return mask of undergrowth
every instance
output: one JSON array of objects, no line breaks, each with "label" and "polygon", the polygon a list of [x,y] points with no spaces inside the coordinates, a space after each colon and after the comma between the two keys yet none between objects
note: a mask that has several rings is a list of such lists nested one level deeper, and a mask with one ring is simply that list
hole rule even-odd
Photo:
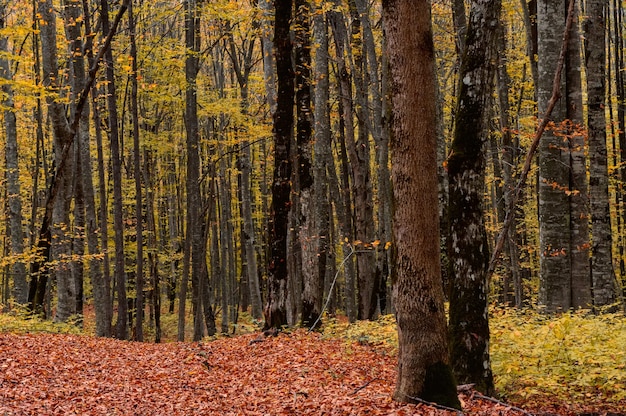
[{"label": "undergrowth", "polygon": [[[492,310],[490,321],[492,369],[498,394],[512,401],[528,403],[541,402],[551,398],[555,401],[584,404],[598,403],[603,404],[617,404],[626,400],[626,321],[623,314],[605,314],[596,316],[587,312],[568,313],[555,317],[548,317],[535,311],[498,308]],[[372,322],[364,321],[351,324],[334,318],[326,320],[323,330],[324,337],[343,337],[348,342],[358,342],[392,353],[397,352],[397,337],[395,321],[391,314]]]}]

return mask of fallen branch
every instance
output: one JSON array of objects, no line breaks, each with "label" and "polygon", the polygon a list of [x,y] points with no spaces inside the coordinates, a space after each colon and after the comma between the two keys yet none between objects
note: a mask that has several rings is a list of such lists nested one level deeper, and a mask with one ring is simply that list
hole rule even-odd
[{"label": "fallen branch", "polygon": [[534,414],[520,408],[501,401],[495,398],[488,396],[483,395],[475,391],[471,392],[471,394],[473,398],[474,397],[484,400],[499,404],[505,406],[509,409],[522,413],[525,415],[530,416],[535,416]]},{"label": "fallen branch", "polygon": [[463,416],[465,415],[461,410],[442,405],[440,405],[436,403],[427,401],[420,398],[411,396],[404,394],[405,397],[417,403],[423,404],[441,410],[456,412],[457,416]]},{"label": "fallen branch", "polygon": [[379,378],[374,378],[363,385],[357,388],[351,393],[348,395],[354,395],[368,386],[372,383],[372,382],[380,380]]}]

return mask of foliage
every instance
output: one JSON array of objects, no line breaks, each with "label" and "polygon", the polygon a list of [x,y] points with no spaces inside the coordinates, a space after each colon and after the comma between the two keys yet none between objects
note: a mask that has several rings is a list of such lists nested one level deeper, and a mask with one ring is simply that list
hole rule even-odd
[{"label": "foliage", "polygon": [[[611,408],[618,409],[626,403],[626,352],[622,349],[626,342],[626,324],[623,314],[606,314],[597,316],[584,311],[564,314],[553,318],[528,310],[518,311],[510,309],[498,308],[493,310],[490,321],[491,333],[491,359],[498,394],[510,401],[526,407],[543,408],[551,403],[555,404],[562,403],[574,407],[592,406],[596,409]],[[374,347],[379,351],[394,353],[397,349],[397,333],[393,315],[385,315],[374,321],[362,321],[352,324],[337,318],[327,320],[323,330],[324,337],[340,337],[348,344],[353,342]]]},{"label": "foliage", "polygon": [[[196,406],[214,390],[217,401],[215,411],[233,406],[244,397],[255,399],[247,405],[261,412],[273,405],[277,407],[270,413],[279,415],[281,411],[307,414],[317,406],[341,405],[343,414],[379,409],[387,414],[416,414],[388,400],[395,376],[397,333],[393,315],[382,316],[376,321],[361,321],[350,325],[344,317],[325,317],[321,334],[309,333],[303,329],[268,338],[252,332],[259,324],[246,314],[240,315],[241,322],[236,331],[239,336],[222,336],[199,343],[168,343],[161,345],[122,342],[74,335],[82,332],[76,325],[52,323],[16,313],[0,314],[0,346],[4,354],[0,357],[0,382],[10,387],[8,392],[0,397],[0,412],[17,406],[11,397],[24,396],[36,390],[47,392],[45,387],[30,383],[30,375],[43,372],[52,378],[40,382],[54,382],[54,377],[69,377],[62,371],[55,375],[51,367],[75,369],[67,388],[55,393],[44,393],[46,404],[28,401],[18,406],[32,406],[32,410],[66,401],[71,389],[124,379],[133,389],[112,383],[101,400],[106,401],[119,393],[127,396],[128,404],[146,411],[169,402]],[[567,415],[575,411],[616,411],[626,405],[626,353],[622,350],[626,340],[626,327],[623,314],[593,315],[585,312],[569,313],[553,318],[527,310],[493,309],[491,323],[492,332],[491,355],[498,393],[506,400],[526,409],[549,409],[557,414]],[[461,394],[466,414],[492,414],[494,403],[483,401],[474,392]],[[163,315],[164,336],[170,326],[173,340],[175,336],[175,315]],[[86,387],[74,403],[90,403],[94,398]],[[121,400],[115,405],[119,415],[129,413],[131,408],[120,407]],[[28,383],[13,383],[18,375]],[[92,374],[105,374],[110,378],[100,379]],[[430,409],[417,414],[439,414]],[[84,328],[91,328],[88,313]],[[68,351],[66,362],[59,351]],[[47,335],[60,332],[67,335]]]},{"label": "foliage", "polygon": [[564,402],[595,404],[617,404],[626,402],[626,371],[626,354],[623,349],[626,342],[626,325],[623,314],[607,314],[596,316],[586,311],[567,313],[551,319],[530,310],[518,311],[507,309],[496,309],[491,322],[492,346],[492,363],[498,390],[515,402],[523,401],[530,403],[540,402],[548,397]]},{"label": "foliage", "polygon": [[49,320],[43,320],[36,316],[29,315],[27,311],[20,311],[9,313],[0,313],[0,334],[5,332],[18,334],[39,333],[79,334],[83,331],[74,324],[79,322],[79,317],[66,323],[54,323]]}]

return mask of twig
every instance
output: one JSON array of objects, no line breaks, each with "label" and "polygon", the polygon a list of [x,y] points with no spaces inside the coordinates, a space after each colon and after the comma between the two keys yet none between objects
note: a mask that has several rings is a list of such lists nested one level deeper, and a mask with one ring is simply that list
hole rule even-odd
[{"label": "twig", "polygon": [[351,393],[348,395],[354,395],[365,388],[373,382],[376,381],[381,380],[378,378],[374,378],[363,385],[357,388]]},{"label": "twig", "polygon": [[515,215],[515,207],[520,196],[528,176],[530,169],[532,160],[537,149],[541,138],[549,122],[550,116],[558,100],[561,96],[560,88],[561,78],[569,41],[569,34],[573,19],[575,2],[571,1],[569,5],[568,14],[559,59],[554,77],[552,94],[542,119],[533,138],[533,141],[529,149],[521,175],[516,187],[512,192],[512,198],[501,230],[496,243],[488,268],[487,277],[489,277],[493,274],[497,260],[503,247],[509,229]]},{"label": "twig", "polygon": [[495,398],[488,396],[486,396],[474,391],[474,392],[471,393],[473,398],[474,397],[475,397],[505,406],[510,409],[513,410],[523,413],[524,415],[531,416],[535,416],[534,414],[520,408],[501,401]]},{"label": "twig", "polygon": [[415,402],[436,408],[441,410],[445,410],[449,411],[456,412],[457,416],[464,416],[464,414],[461,410],[454,408],[449,407],[432,402],[427,401],[417,397],[410,396],[406,394],[403,393],[404,396],[409,399],[413,400]]}]

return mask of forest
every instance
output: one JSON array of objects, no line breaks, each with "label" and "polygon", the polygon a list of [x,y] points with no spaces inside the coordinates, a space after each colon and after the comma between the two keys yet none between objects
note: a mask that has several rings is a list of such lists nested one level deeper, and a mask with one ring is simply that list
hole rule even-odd
[{"label": "forest", "polygon": [[[396,385],[382,394],[418,406],[436,403],[450,409],[468,408],[473,398],[496,396],[539,409],[553,395],[559,413],[623,409],[626,357],[618,344],[626,339],[623,317],[626,282],[625,242],[626,124],[623,2],[615,0],[214,0],[210,1],[0,0],[0,167],[2,171],[0,241],[0,347],[37,342],[10,338],[6,333],[43,332],[81,333],[124,341],[155,342],[216,340],[222,348],[250,348],[258,342],[284,349],[285,336],[321,354],[328,336],[364,326],[372,331],[351,338],[364,356],[375,350],[397,358],[397,375],[385,371],[350,387],[355,395],[380,378]],[[530,371],[529,361],[540,367],[543,359],[555,371],[548,375]],[[199,360],[211,351],[166,351]],[[45,341],[62,349],[74,338],[50,338]],[[385,414],[412,412],[386,401]],[[526,344],[538,333],[555,343]],[[87,342],[112,351],[115,345],[96,339]],[[307,407],[283,408],[284,414],[307,413]],[[314,343],[296,327],[317,333]],[[5,370],[18,361],[17,356],[0,363]],[[588,339],[596,349],[582,351]],[[380,340],[390,327],[394,336]],[[571,390],[556,387],[571,382]]]}]

